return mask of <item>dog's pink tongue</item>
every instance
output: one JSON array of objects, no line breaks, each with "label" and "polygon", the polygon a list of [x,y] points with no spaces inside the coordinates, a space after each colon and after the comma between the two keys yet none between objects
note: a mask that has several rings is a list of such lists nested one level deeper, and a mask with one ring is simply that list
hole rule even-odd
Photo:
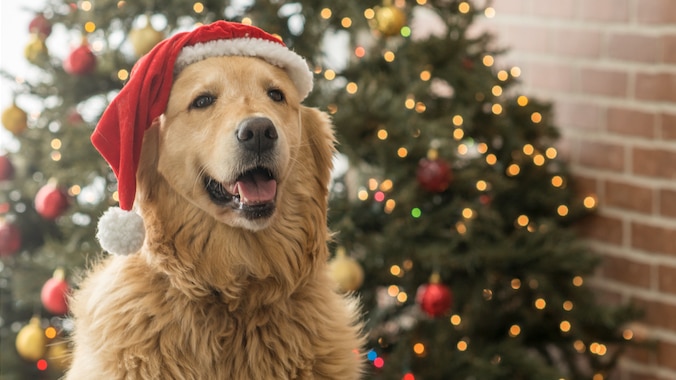
[{"label": "dog's pink tongue", "polygon": [[236,193],[240,194],[240,202],[246,204],[264,203],[274,200],[276,193],[276,181],[260,173],[254,173],[254,174],[243,177],[235,183]]}]

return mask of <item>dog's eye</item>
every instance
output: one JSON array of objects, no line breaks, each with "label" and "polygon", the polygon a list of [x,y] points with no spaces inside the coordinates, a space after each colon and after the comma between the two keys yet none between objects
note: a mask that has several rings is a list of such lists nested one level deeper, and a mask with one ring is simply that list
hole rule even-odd
[{"label": "dog's eye", "polygon": [[284,94],[281,90],[277,89],[269,89],[267,95],[268,93],[269,98],[276,102],[281,102],[285,100],[285,98]]},{"label": "dog's eye", "polygon": [[215,96],[206,94],[202,94],[204,95],[200,95],[194,99],[190,106],[190,109],[198,108],[205,108],[209,106],[215,102],[216,98]]}]

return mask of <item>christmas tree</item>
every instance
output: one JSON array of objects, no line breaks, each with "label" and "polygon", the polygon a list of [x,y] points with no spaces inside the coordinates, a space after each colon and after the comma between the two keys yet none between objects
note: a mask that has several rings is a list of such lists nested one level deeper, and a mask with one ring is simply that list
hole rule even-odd
[{"label": "christmas tree", "polygon": [[[0,147],[0,336],[1,340],[0,375],[1,379],[58,378],[68,363],[67,339],[70,329],[64,295],[101,250],[94,238],[96,221],[103,211],[117,202],[115,178],[88,140],[101,111],[123,85],[135,61],[164,37],[218,19],[251,23],[279,36],[288,46],[306,58],[316,74],[315,90],[306,102],[332,114],[341,151],[349,169],[337,174],[332,189],[330,224],[335,233],[333,273],[342,288],[361,295],[370,339],[367,357],[372,364],[367,377],[387,379],[602,379],[608,377],[632,332],[624,327],[636,315],[631,308],[601,305],[586,282],[598,259],[575,237],[574,223],[595,208],[594,194],[576,194],[572,178],[556,149],[557,129],[552,124],[552,107],[517,92],[519,69],[495,67],[500,51],[488,34],[476,32],[475,18],[493,15],[490,6],[455,0],[416,1],[234,1],[82,1],[50,0],[25,29],[33,36],[24,53],[40,74],[23,80],[2,72],[15,92],[16,104],[3,105],[2,124],[15,137]],[[65,56],[52,56],[46,42],[55,37],[74,47]],[[40,102],[42,109],[29,117],[19,106],[24,99]]]}]

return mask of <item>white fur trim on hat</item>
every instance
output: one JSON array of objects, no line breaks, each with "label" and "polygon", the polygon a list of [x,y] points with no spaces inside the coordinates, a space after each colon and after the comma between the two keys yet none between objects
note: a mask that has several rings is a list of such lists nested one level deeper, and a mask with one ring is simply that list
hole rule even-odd
[{"label": "white fur trim on hat", "polygon": [[189,65],[210,57],[231,56],[240,56],[259,57],[273,65],[280,67],[286,71],[298,90],[301,100],[308,96],[313,86],[313,75],[306,62],[302,57],[281,44],[266,40],[254,38],[237,38],[235,39],[219,39],[184,47],[177,58],[174,67],[174,72],[178,73]]},{"label": "white fur trim on hat", "polygon": [[118,207],[111,207],[103,214],[98,223],[98,228],[96,236],[102,248],[109,253],[120,255],[127,255],[135,253],[139,251],[143,245],[145,237],[145,230],[142,217],[134,211],[125,211]]}]

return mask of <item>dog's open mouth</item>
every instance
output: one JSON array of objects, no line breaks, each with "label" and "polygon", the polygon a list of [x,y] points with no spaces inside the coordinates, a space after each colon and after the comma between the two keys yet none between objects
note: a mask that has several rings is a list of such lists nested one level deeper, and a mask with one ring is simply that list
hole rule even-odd
[{"label": "dog's open mouth", "polygon": [[275,208],[275,200],[277,192],[277,181],[272,171],[266,168],[259,167],[243,172],[233,183],[222,183],[209,176],[204,176],[204,187],[213,203],[223,206],[230,206],[235,209],[243,212],[244,216],[248,219],[254,219],[265,218],[271,216]]}]

